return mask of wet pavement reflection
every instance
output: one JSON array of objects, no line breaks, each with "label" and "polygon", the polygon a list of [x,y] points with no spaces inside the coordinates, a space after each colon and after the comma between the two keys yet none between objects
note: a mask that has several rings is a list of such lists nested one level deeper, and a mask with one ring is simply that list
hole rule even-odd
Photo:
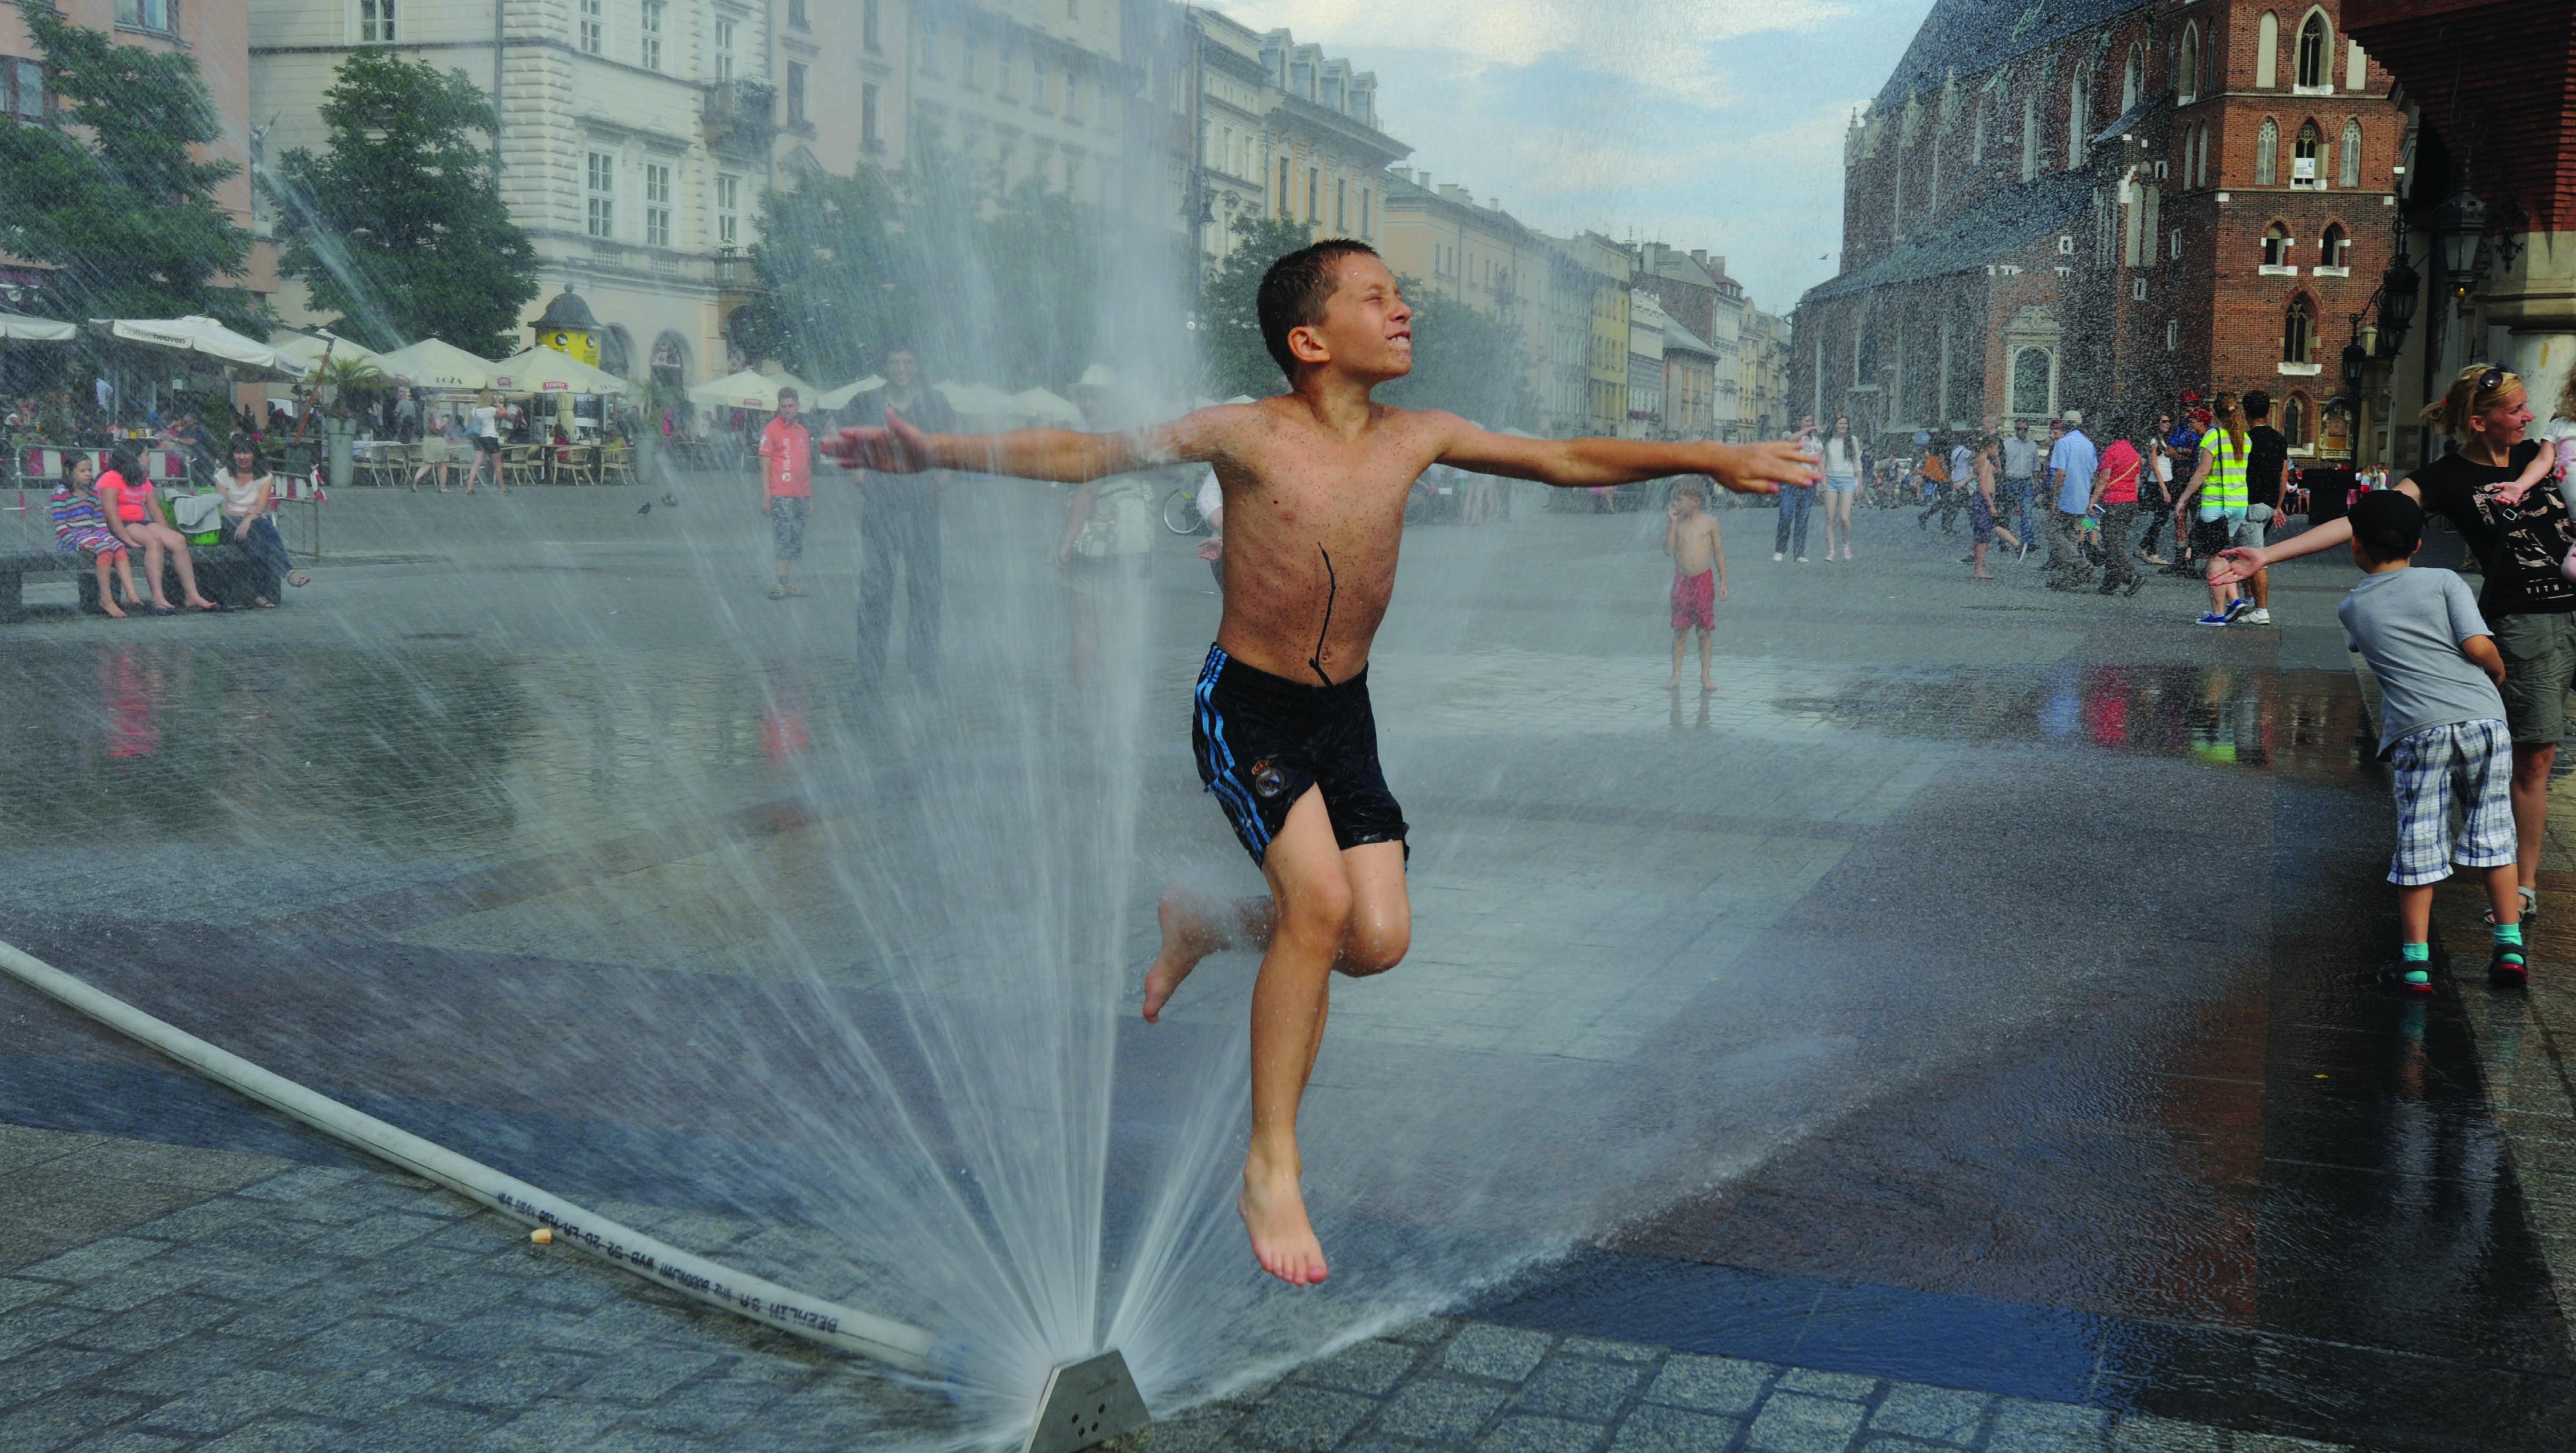
[{"label": "wet pavement reflection", "polygon": [[[1474,1308],[1476,1315],[1554,1330],[2402,1449],[2569,1448],[2576,1415],[2569,1341],[2458,998],[2404,1004],[2379,994],[2367,974],[2385,940],[2386,784],[2369,756],[2367,704],[2349,672],[2287,670],[2232,647],[2200,662],[1802,665],[1743,655],[1713,696],[1636,686],[1631,658],[1570,678],[1561,657],[1474,655],[1405,709],[1410,752],[1457,757],[1421,800],[1467,798],[1487,779],[1471,733],[1575,734],[1606,713],[1640,750],[1816,751],[1800,765],[1872,762],[1892,740],[1925,750],[1919,800],[1890,792],[1833,825],[1810,886],[1744,952],[1779,997],[1748,1005],[1739,986],[1684,986],[1676,1010],[1595,1059],[1604,1078],[1686,1067],[1712,1025],[1801,1014],[1883,976],[1954,976],[2005,999],[2025,980],[2069,1001],[1999,1025],[1972,1057],[1910,1060],[1910,1026],[1870,1023],[1854,1053],[1908,1064],[1906,1085],[1801,1128],[1748,1174],[1720,1176]],[[361,1100],[405,1123],[529,1146],[560,1129],[551,1167],[622,1195],[683,1196],[689,1170],[727,1164],[723,1143],[828,1106],[732,1095],[714,1070],[675,1065],[654,1124],[514,1072],[513,1062],[622,964],[660,973],[635,1022],[677,1029],[778,931],[706,905],[624,925],[549,915],[551,897],[618,881],[633,900],[695,902],[694,862],[753,853],[785,883],[828,872],[816,826],[913,811],[909,767],[931,744],[966,753],[1006,707],[970,697],[871,704],[835,660],[677,644],[647,651],[513,650],[428,630],[388,650],[13,641],[0,657],[0,932],[319,1073],[374,1055],[392,1066]],[[0,1026],[0,1085],[11,1113],[39,1122],[279,1149],[294,1139],[99,1033],[33,1009]],[[418,1025],[350,1027],[335,1045],[261,1028],[392,997],[460,1031],[454,1062],[418,1063]],[[867,1012],[868,954],[849,949],[830,988]],[[1204,811],[1178,776],[1151,786],[1155,813]],[[1580,798],[1577,767],[1553,740],[1528,750]],[[821,908],[795,931],[839,949],[850,929]],[[916,945],[935,950],[938,911],[925,908]]]}]

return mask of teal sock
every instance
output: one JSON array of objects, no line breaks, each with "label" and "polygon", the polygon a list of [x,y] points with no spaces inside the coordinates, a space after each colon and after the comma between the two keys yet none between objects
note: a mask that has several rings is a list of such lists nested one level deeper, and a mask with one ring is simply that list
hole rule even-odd
[{"label": "teal sock", "polygon": [[2491,926],[2493,941],[2496,945],[2509,945],[2519,947],[2524,942],[2520,924],[2496,924]]},{"label": "teal sock", "polygon": [[2401,945],[2401,958],[2409,963],[2422,963],[2429,962],[2429,942],[2409,942]]}]

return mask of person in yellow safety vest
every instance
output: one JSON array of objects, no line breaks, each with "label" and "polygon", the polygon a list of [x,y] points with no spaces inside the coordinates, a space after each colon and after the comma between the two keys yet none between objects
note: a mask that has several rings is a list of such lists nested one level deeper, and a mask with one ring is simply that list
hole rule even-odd
[{"label": "person in yellow safety vest", "polygon": [[2224,392],[2216,396],[2214,425],[2199,440],[2198,457],[2191,479],[2173,507],[2178,533],[2185,511],[2198,503],[2192,534],[2194,549],[2209,566],[2210,611],[2198,619],[2197,624],[2220,627],[2231,623],[2251,605],[2239,598],[2235,585],[2218,580],[2218,556],[2233,545],[2237,526],[2246,516],[2248,506],[2247,467],[2252,446],[2238,396]]}]

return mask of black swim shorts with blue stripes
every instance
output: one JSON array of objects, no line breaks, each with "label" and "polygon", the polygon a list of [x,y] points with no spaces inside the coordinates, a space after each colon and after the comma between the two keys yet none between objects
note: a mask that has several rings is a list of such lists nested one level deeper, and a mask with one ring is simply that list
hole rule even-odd
[{"label": "black swim shorts with blue stripes", "polygon": [[1365,672],[1332,686],[1303,684],[1258,671],[1212,646],[1195,689],[1193,742],[1200,775],[1256,862],[1261,862],[1291,808],[1310,786],[1319,789],[1341,849],[1405,839],[1408,827],[1384,780]]}]

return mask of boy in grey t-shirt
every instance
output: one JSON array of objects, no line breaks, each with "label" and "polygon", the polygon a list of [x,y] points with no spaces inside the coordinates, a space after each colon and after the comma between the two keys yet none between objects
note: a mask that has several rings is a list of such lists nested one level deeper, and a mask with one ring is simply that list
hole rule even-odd
[{"label": "boy in grey t-shirt", "polygon": [[[2505,680],[2503,661],[2470,591],[2456,573],[2409,564],[2421,541],[2425,512],[2403,492],[2366,494],[2351,510],[2353,556],[2366,574],[2338,608],[2339,619],[2377,677],[2382,693],[2380,754],[2392,762],[2400,832],[2388,880],[2398,886],[2402,946],[2393,978],[2408,993],[2430,993],[2429,926],[2434,885],[2450,876],[2452,863],[2483,870],[2493,913],[2491,982],[2527,983],[2516,864],[2517,840],[2510,807],[2511,745],[2498,686]],[[2456,842],[2447,829],[2455,798],[2463,816]]]}]

